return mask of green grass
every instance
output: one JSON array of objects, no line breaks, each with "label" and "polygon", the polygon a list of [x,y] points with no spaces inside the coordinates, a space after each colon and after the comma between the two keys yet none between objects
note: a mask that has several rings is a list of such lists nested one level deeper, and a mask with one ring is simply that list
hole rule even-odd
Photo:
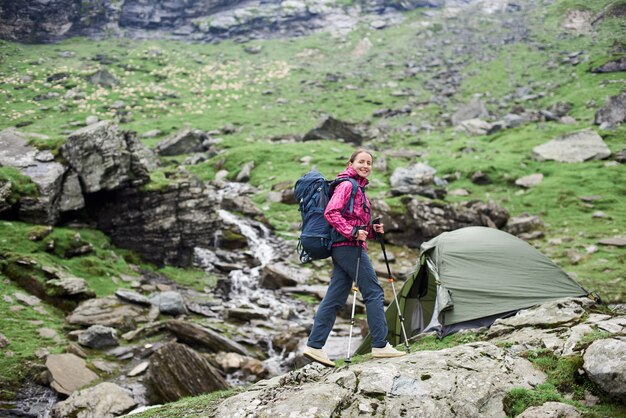
[{"label": "green grass", "polygon": [[[54,354],[63,352],[67,343],[63,328],[64,323],[63,316],[57,309],[42,303],[34,307],[23,305],[15,299],[15,292],[25,293],[23,289],[16,286],[0,273],[0,311],[4,313],[0,318],[0,332],[10,341],[9,345],[1,349],[0,362],[0,400],[11,396],[16,387],[41,360],[34,353],[42,347],[46,347],[50,353]],[[59,338],[58,341],[42,338],[37,331],[41,328],[49,328],[55,330]],[[16,306],[22,309],[15,310]]]}]

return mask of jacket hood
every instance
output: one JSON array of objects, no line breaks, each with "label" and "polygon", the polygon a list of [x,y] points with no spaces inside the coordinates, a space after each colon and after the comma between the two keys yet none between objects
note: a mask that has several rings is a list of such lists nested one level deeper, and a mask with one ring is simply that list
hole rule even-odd
[{"label": "jacket hood", "polygon": [[337,175],[337,178],[352,178],[356,180],[359,185],[363,187],[369,183],[368,179],[363,177],[359,176],[355,169],[351,166],[348,166],[346,169]]}]

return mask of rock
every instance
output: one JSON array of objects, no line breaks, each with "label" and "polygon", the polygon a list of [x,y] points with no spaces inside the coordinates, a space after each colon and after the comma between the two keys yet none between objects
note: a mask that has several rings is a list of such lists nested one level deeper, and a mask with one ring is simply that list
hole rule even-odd
[{"label": "rock", "polygon": [[115,295],[116,296],[124,301],[134,303],[145,306],[149,306],[153,303],[146,297],[134,291],[120,288],[116,290]]},{"label": "rock", "polygon": [[533,157],[539,161],[548,160],[554,160],[560,162],[581,162],[593,159],[603,159],[608,158],[611,154],[610,150],[599,135],[592,130],[588,129],[556,138],[542,145],[538,146],[533,149]]},{"label": "rock", "polygon": [[177,315],[186,314],[187,312],[184,299],[180,293],[173,291],[166,291],[157,294],[153,296],[150,300],[151,303],[159,309],[160,313],[170,315]]},{"label": "rock", "polygon": [[99,118],[98,117],[94,115],[91,115],[86,118],[85,123],[88,127],[88,125],[92,125],[98,122],[99,120]]},{"label": "rock", "polygon": [[490,184],[493,182],[492,181],[487,174],[486,174],[481,171],[476,171],[478,172],[473,173],[470,179],[474,184],[481,185],[485,185]]},{"label": "rock", "polygon": [[621,247],[625,247],[626,245],[626,238],[620,237],[614,237],[610,238],[605,238],[598,241],[598,244],[612,246]]},{"label": "rock", "polygon": [[623,338],[613,338],[594,341],[587,349],[583,357],[584,361],[583,367],[589,378],[601,388],[607,394],[622,401],[626,401],[626,362],[623,361],[626,356],[626,340]]},{"label": "rock", "polygon": [[516,185],[526,188],[529,188],[539,184],[543,181],[543,174],[539,173],[535,173],[518,179],[515,182]]},{"label": "rock", "polygon": [[626,57],[621,57],[610,61],[602,65],[591,70],[592,72],[597,73],[604,73],[621,72],[626,71]]},{"label": "rock", "polygon": [[63,183],[59,204],[59,210],[62,212],[77,210],[81,209],[85,207],[85,201],[82,192],[79,179],[78,174],[72,170],[68,170]]},{"label": "rock", "polygon": [[252,390],[231,397],[213,407],[209,414],[225,418],[258,413],[261,407],[265,416],[330,416],[337,413],[343,416],[357,416],[369,408],[379,416],[435,416],[443,418],[484,416],[488,417],[505,416],[502,401],[506,392],[514,387],[530,388],[545,381],[545,374],[535,369],[527,360],[510,355],[493,344],[480,342],[438,351],[423,351],[411,353],[403,358],[379,360],[351,365],[349,369],[327,369],[314,365],[309,365],[285,375],[255,385]]},{"label": "rock", "polygon": [[524,233],[528,233],[534,230],[536,230],[544,227],[544,224],[539,217],[532,215],[524,214],[517,217],[510,218],[507,223],[505,230],[511,234],[518,236]]},{"label": "rock", "polygon": [[608,98],[602,108],[596,112],[594,122],[596,125],[615,126],[618,124],[623,123],[626,119],[626,91],[618,95]]},{"label": "rock", "polygon": [[5,180],[7,181],[0,180],[0,214],[7,210],[11,208],[12,204],[11,199],[12,190],[13,186],[11,181]]},{"label": "rock", "polygon": [[15,129],[6,129],[0,132],[0,166],[14,167],[36,184],[38,191],[38,196],[24,196],[20,197],[19,218],[26,222],[51,225],[56,223],[59,218],[58,198],[61,192],[66,167],[54,161],[40,161],[36,158],[39,152],[36,148],[28,145],[28,138]]},{"label": "rock", "polygon": [[81,333],[78,338],[78,343],[83,346],[96,349],[99,349],[107,347],[111,347],[119,345],[116,335],[116,330],[110,327],[106,327],[101,325],[93,325]]},{"label": "rock", "polygon": [[[485,104],[481,101],[477,99],[473,99],[469,104],[463,105],[459,107],[459,108],[452,117],[452,122],[453,126],[459,126],[462,122],[467,121],[474,119],[480,119],[489,117],[489,113],[486,108]],[[486,128],[485,132],[488,130]]]},{"label": "rock", "polygon": [[107,382],[103,382],[93,387],[72,393],[70,397],[64,401],[58,403],[53,407],[52,416],[56,418],[72,417],[91,418],[111,418],[119,416],[129,411],[137,405],[137,404],[127,392],[119,386],[113,383]]},{"label": "rock", "polygon": [[523,413],[517,415],[517,418],[581,418],[584,416],[573,406],[559,402],[547,402],[540,406],[535,406],[527,408]]},{"label": "rock", "polygon": [[80,303],[66,319],[69,324],[82,326],[101,325],[109,327],[113,327],[123,332],[133,329],[141,322],[147,322],[149,313],[148,309],[123,303],[113,296],[109,296],[104,298],[89,299]]},{"label": "rock", "polygon": [[344,142],[353,144],[358,146],[362,144],[364,138],[361,132],[352,124],[338,120],[332,117],[328,117],[320,126],[310,131],[303,137],[303,141],[330,139],[344,140]]},{"label": "rock", "polygon": [[207,134],[199,130],[184,129],[161,141],[157,144],[156,149],[158,154],[164,156],[171,156],[183,154],[189,154],[204,151],[203,142],[208,138]]},{"label": "rock", "polygon": [[55,354],[48,356],[45,363],[49,376],[50,386],[56,391],[65,395],[70,395],[76,390],[98,379],[98,375],[87,368],[85,360],[73,354]]},{"label": "rock", "polygon": [[383,217],[382,221],[385,225],[385,235],[388,242],[397,245],[406,245],[412,248],[418,248],[421,243],[435,237],[443,232],[450,231],[468,226],[484,226],[502,228],[506,225],[510,215],[506,209],[499,207],[493,202],[470,201],[452,205],[434,201],[427,201],[411,199],[404,202],[406,209],[405,214],[391,218]]},{"label": "rock", "polygon": [[127,376],[132,377],[139,375],[145,372],[148,368],[150,363],[147,361],[145,361],[140,363],[136,366],[129,372],[128,372]]},{"label": "rock", "polygon": [[186,396],[194,396],[219,390],[224,390],[229,387],[218,371],[210,364],[208,360],[197,352],[183,344],[172,342],[163,346],[150,357],[149,376],[149,384],[155,399],[159,402],[172,402]]},{"label": "rock", "polygon": [[242,182],[246,183],[250,180],[251,172],[254,169],[255,165],[254,161],[250,161],[250,162],[245,163],[242,167],[240,171],[237,175],[235,180],[238,182]]},{"label": "rock", "polygon": [[436,177],[435,176],[436,170],[424,163],[416,163],[404,168],[400,167],[395,169],[390,178],[391,190],[393,195],[413,194],[417,194],[431,198],[444,198],[446,193],[444,189],[435,189],[434,186]]},{"label": "rock", "polygon": [[194,258],[194,247],[204,248],[211,245],[216,233],[224,228],[217,212],[220,205],[215,187],[193,182],[183,182],[169,186],[163,190],[146,191],[134,188],[123,189],[110,196],[106,203],[95,209],[99,228],[109,235],[114,244],[137,252],[147,261],[160,265],[166,263],[178,266],[190,266]]},{"label": "rock", "polygon": [[243,346],[225,337],[214,331],[196,324],[178,320],[170,320],[165,323],[165,328],[177,337],[177,340],[193,347],[206,350],[217,353],[221,351],[228,352],[234,352],[249,357],[253,357],[251,353]]},{"label": "rock", "polygon": [[30,306],[37,306],[41,304],[41,299],[33,295],[26,294],[21,292],[15,292],[13,295],[17,301],[25,305]]},{"label": "rock", "polygon": [[262,287],[269,289],[279,289],[286,286],[296,286],[306,280],[306,275],[301,273],[301,269],[292,268],[283,263],[272,264],[267,265],[262,269],[259,284]]},{"label": "rock", "polygon": [[0,334],[0,349],[4,348],[10,344],[10,341],[2,334]]},{"label": "rock", "polygon": [[97,71],[91,75],[87,78],[90,83],[110,88],[115,87],[119,82],[110,72],[105,69],[102,69]]},{"label": "rock", "polygon": [[235,353],[227,353],[221,352],[216,355],[215,360],[219,365],[221,369],[228,373],[240,371],[246,376],[254,376],[258,378],[266,376],[268,372],[261,361]]},{"label": "rock", "polygon": [[493,125],[481,119],[476,118],[474,119],[465,120],[457,124],[458,128],[473,136],[485,135],[489,133],[492,129]]},{"label": "rock", "polygon": [[81,278],[71,277],[68,276],[57,279],[51,279],[46,282],[46,287],[52,290],[52,292],[56,298],[66,297],[75,300],[83,300],[95,297],[95,293],[89,286],[85,280]]},{"label": "rock", "polygon": [[[131,132],[119,131],[116,125],[108,121],[103,121],[78,130],[71,134],[61,149],[63,156],[78,175],[83,188],[83,193],[93,193],[103,190],[112,191],[132,184],[143,183],[149,180],[147,167],[141,167],[138,160],[137,149],[143,148]],[[146,155],[150,151],[143,150]]]}]

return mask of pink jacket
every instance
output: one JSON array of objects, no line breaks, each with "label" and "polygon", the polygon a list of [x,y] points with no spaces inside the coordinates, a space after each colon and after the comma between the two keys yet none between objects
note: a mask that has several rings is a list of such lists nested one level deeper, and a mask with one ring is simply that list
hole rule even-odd
[{"label": "pink jacket", "polygon": [[[349,241],[334,242],[332,246],[356,245],[356,241],[353,236],[354,228],[360,226],[366,226],[368,233],[368,238],[373,238],[373,231],[370,224],[371,214],[371,204],[360,188],[357,191],[354,202],[353,212],[350,212],[349,208],[342,214],[343,209],[349,204],[350,196],[352,189],[352,184],[348,181],[344,181],[337,185],[330,200],[325,209],[324,215],[329,224]],[[360,186],[364,187],[368,184],[368,180],[359,176],[353,167],[349,167],[336,177],[341,178],[349,177],[355,179]],[[366,248],[365,242],[363,247]]]}]

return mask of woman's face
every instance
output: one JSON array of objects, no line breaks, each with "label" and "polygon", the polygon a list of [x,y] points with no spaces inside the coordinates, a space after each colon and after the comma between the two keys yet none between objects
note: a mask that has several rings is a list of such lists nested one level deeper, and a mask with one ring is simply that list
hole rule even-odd
[{"label": "woman's face", "polygon": [[354,161],[349,163],[348,165],[353,167],[360,177],[367,178],[371,172],[372,164],[372,156],[365,152],[361,152],[355,157]]}]

